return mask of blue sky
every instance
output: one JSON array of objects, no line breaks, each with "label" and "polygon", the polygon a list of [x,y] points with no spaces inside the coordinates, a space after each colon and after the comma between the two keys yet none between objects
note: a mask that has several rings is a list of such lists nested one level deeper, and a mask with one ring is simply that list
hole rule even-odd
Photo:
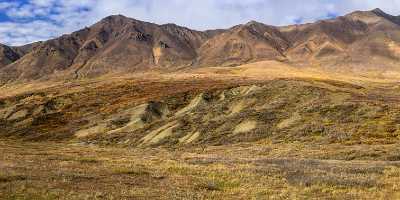
[{"label": "blue sky", "polygon": [[198,30],[221,28],[226,28],[253,20],[273,25],[282,25],[311,22],[316,20],[330,18],[357,10],[370,10],[378,7],[388,13],[395,15],[400,15],[400,0],[0,0],[0,43],[12,45],[20,45],[36,41],[50,39],[79,29],[88,26],[109,15],[116,14],[122,14],[136,19],[158,23],[174,23]]}]

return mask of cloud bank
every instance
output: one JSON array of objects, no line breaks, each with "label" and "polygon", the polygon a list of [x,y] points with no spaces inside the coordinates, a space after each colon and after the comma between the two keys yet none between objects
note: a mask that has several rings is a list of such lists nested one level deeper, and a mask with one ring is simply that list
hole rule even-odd
[{"label": "cloud bank", "polygon": [[249,21],[254,20],[273,25],[282,25],[311,22],[317,20],[345,14],[357,10],[370,10],[378,7],[391,14],[400,15],[400,0],[283,0],[164,0],[65,0],[0,0],[0,43],[12,45],[19,45],[52,38],[71,32],[92,24],[104,17],[114,14],[120,14],[137,19],[161,24],[168,23],[173,23],[199,30],[226,28]]}]

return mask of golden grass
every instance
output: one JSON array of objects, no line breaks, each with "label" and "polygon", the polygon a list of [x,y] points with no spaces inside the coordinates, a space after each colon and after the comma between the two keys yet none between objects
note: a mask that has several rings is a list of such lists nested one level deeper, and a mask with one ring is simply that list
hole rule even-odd
[{"label": "golden grass", "polygon": [[63,92],[78,92],[91,87],[95,87],[103,85],[120,84],[128,81],[137,81],[141,82],[152,81],[199,81],[203,80],[226,81],[262,81],[283,78],[329,80],[341,81],[358,84],[388,84],[397,83],[400,78],[400,73],[393,71],[374,71],[352,72],[328,71],[316,66],[300,67],[287,63],[275,61],[261,61],[234,67],[208,67],[196,69],[186,69],[176,72],[165,72],[159,71],[139,72],[132,74],[109,74],[101,77],[90,79],[84,79],[56,81],[34,81],[27,83],[16,83],[9,85],[0,86],[0,99],[17,95],[28,92],[48,90],[58,90],[68,89]]},{"label": "golden grass", "polygon": [[194,74],[201,74],[212,77],[225,76],[248,78],[260,80],[267,80],[281,78],[299,78],[323,80],[333,80],[359,84],[388,83],[397,83],[400,77],[400,74],[392,71],[381,72],[377,71],[350,72],[328,71],[316,66],[299,67],[286,63],[275,61],[261,61],[234,67],[219,67],[201,68],[193,71]]},{"label": "golden grass", "polygon": [[[400,194],[400,162],[384,161],[390,152],[399,152],[398,145],[369,146],[365,145],[356,146],[318,145],[301,143],[281,144],[274,144],[268,141],[251,144],[244,143],[235,145],[189,149],[127,149],[110,147],[106,148],[76,144],[44,143],[22,143],[10,141],[0,141],[0,149],[2,153],[0,159],[0,196],[4,199],[350,199],[397,199]],[[362,154],[371,154],[378,149],[384,152],[375,157],[366,157]],[[347,156],[351,156],[357,150],[359,154],[354,156],[352,161],[345,161]]]}]

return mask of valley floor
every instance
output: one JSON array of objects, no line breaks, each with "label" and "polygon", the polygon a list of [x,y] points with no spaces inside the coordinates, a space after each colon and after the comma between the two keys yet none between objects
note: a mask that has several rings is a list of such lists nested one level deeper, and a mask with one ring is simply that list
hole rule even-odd
[{"label": "valley floor", "polygon": [[399,160],[400,148],[398,144],[384,145],[358,145],[348,146],[336,144],[323,145],[299,143],[276,143],[266,140],[255,143],[242,143],[233,145],[200,147],[188,149],[182,148],[173,149],[157,148],[151,149],[90,146],[73,143],[53,143],[49,142],[33,143],[0,140],[0,199],[400,199],[400,162],[391,160]]}]

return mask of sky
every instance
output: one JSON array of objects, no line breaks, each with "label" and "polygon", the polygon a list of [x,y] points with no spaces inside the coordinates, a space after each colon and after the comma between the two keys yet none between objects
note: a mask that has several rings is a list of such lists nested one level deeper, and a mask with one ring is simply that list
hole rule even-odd
[{"label": "sky", "polygon": [[17,46],[37,41],[42,41],[75,31],[90,25],[109,15],[120,14],[140,20],[161,24],[172,23],[198,30],[226,28],[253,20],[272,25],[283,25],[312,22],[317,20],[330,18],[357,10],[371,10],[375,8],[380,8],[391,15],[400,15],[400,0],[0,0],[0,43]]}]

